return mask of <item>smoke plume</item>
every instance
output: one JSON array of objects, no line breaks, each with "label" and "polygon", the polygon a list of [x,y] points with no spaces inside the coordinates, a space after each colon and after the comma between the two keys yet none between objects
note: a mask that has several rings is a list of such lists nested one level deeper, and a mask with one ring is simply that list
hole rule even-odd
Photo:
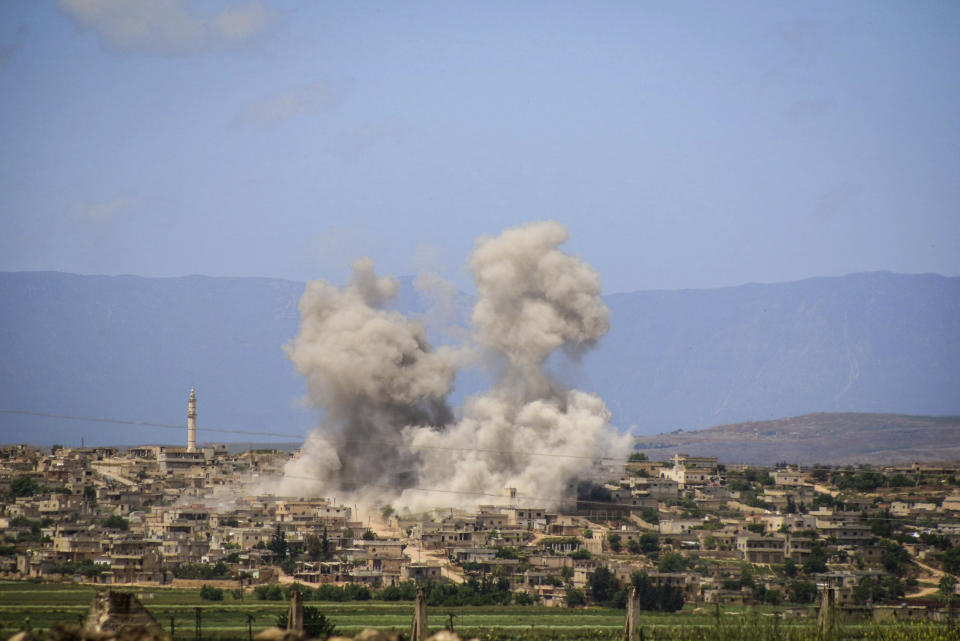
[{"label": "smoke plume", "polygon": [[453,419],[445,400],[457,372],[453,354],[449,349],[431,350],[423,324],[382,308],[395,297],[399,284],[394,278],[377,278],[372,260],[362,258],[353,264],[353,276],[344,291],[322,280],[309,282],[299,304],[301,319],[299,335],[284,348],[299,373],[306,378],[309,401],[325,412],[324,425],[309,436],[299,459],[290,464],[282,491],[337,489],[350,491],[366,485],[387,484],[395,487],[395,475],[414,465],[410,455],[399,450],[403,425],[443,426]]},{"label": "smoke plume", "polygon": [[[356,495],[373,494],[404,509],[421,510],[439,506],[490,503],[507,488],[515,488],[521,498],[546,506],[557,504],[572,480],[588,474],[596,458],[623,454],[629,448],[629,437],[619,435],[609,424],[610,414],[599,396],[565,388],[543,370],[548,357],[560,348],[575,356],[592,346],[609,329],[609,310],[602,301],[600,277],[588,264],[558,248],[569,238],[566,229],[557,222],[542,222],[507,230],[496,237],[480,239],[468,263],[478,290],[472,316],[472,340],[461,348],[430,349],[422,324],[382,308],[398,289],[396,280],[375,277],[371,260],[357,261],[351,283],[342,291],[322,280],[309,283],[299,305],[302,318],[299,336],[285,349],[299,372],[307,378],[310,402],[326,412],[324,424],[310,435],[298,459],[289,463],[281,490],[286,493],[319,493],[345,490]],[[467,399],[455,421],[445,403],[459,364],[468,353],[479,354],[498,368],[495,386],[487,392]]]}]

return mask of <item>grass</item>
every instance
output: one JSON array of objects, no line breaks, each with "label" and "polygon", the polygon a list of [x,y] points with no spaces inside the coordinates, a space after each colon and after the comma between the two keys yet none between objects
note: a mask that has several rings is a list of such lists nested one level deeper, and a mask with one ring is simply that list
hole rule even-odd
[{"label": "grass", "polygon": [[[483,641],[537,641],[558,640],[609,641],[622,638],[623,611],[601,608],[577,609],[549,608],[534,606],[476,606],[472,607],[433,607],[428,610],[431,629],[442,629],[453,613],[455,630],[464,638],[478,637]],[[130,588],[169,633],[172,616],[177,640],[195,639],[195,611],[200,608],[204,641],[248,639],[247,616],[254,616],[253,633],[274,625],[277,616],[288,609],[285,601],[257,601],[250,594],[242,601],[232,599],[228,592],[223,602],[201,601],[198,590],[162,588]],[[818,638],[812,619],[783,620],[773,615],[779,609],[770,606],[746,609],[723,606],[724,614],[718,627],[710,607],[695,613],[690,606],[674,614],[644,612],[641,618],[645,641],[802,641]],[[58,622],[77,623],[84,621],[97,586],[0,581],[0,640],[27,626],[42,633]],[[413,604],[377,601],[338,603],[310,601],[305,604],[316,608],[334,623],[340,633],[352,634],[366,628],[409,630]],[[843,639],[862,639],[868,641],[956,641],[960,636],[944,624],[875,625],[843,625]]]}]

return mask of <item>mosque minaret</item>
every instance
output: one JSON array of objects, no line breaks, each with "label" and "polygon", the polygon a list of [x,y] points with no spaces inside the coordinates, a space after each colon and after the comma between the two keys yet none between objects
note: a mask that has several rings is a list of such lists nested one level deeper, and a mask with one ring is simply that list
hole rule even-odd
[{"label": "mosque minaret", "polygon": [[194,388],[191,388],[188,402],[187,425],[188,434],[187,443],[187,452],[196,452],[196,396]]}]

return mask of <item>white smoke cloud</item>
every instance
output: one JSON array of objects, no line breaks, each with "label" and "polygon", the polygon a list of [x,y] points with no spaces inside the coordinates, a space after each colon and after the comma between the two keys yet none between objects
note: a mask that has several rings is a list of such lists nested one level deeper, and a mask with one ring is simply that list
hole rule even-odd
[{"label": "white smoke cloud", "polygon": [[543,506],[555,506],[569,496],[571,480],[590,477],[594,459],[607,456],[623,456],[630,446],[630,437],[618,434],[609,424],[610,414],[599,396],[576,390],[571,390],[559,396],[517,404],[513,395],[498,391],[468,400],[464,409],[464,419],[442,432],[420,428],[409,428],[405,433],[410,449],[420,455],[418,486],[427,489],[441,489],[451,495],[408,490],[393,504],[417,513],[439,505],[468,505],[497,503],[506,488],[516,489],[521,500]]},{"label": "white smoke cloud", "polygon": [[215,13],[202,14],[184,0],[59,0],[59,7],[80,26],[94,32],[105,44],[118,50],[171,55],[191,54],[222,45],[230,45],[247,41],[261,34],[270,23],[270,16],[260,2],[256,1],[228,6]]},{"label": "white smoke cloud", "polygon": [[470,259],[469,266],[477,286],[478,298],[472,316],[478,343],[506,358],[508,363],[505,373],[512,388],[539,396],[545,393],[542,366],[551,353],[563,346],[575,353],[591,346],[609,330],[609,311],[601,297],[602,289],[598,274],[585,262],[560,250],[558,246],[568,241],[567,229],[557,222],[547,221],[507,230],[497,237],[480,239]]},{"label": "white smoke cloud", "polygon": [[[405,431],[408,447],[419,455],[418,480],[421,487],[460,492],[458,504],[488,502],[506,488],[514,488],[528,500],[555,505],[571,480],[588,473],[595,457],[621,455],[629,448],[629,437],[621,437],[609,424],[610,415],[600,397],[577,390],[565,390],[542,370],[549,355],[562,346],[576,352],[592,345],[609,330],[609,310],[603,301],[599,276],[587,263],[558,249],[569,238],[565,228],[552,220],[510,229],[493,238],[481,238],[468,263],[477,285],[477,297],[472,316],[478,348],[497,356],[504,366],[497,386],[489,393],[467,400],[460,421],[441,432],[413,426]],[[418,512],[437,503],[438,496],[409,490],[395,503]]]},{"label": "white smoke cloud", "polygon": [[[472,343],[459,349],[430,349],[422,325],[382,307],[396,294],[396,280],[375,277],[370,260],[357,261],[352,283],[342,291],[323,281],[310,282],[300,304],[302,322],[299,336],[287,347],[288,355],[307,380],[311,401],[327,413],[325,424],[309,437],[298,459],[287,465],[283,491],[300,494],[347,490],[356,495],[376,496],[403,508],[420,511],[439,506],[491,503],[506,488],[516,488],[521,498],[546,506],[557,504],[573,480],[589,475],[595,458],[625,455],[631,439],[609,426],[610,414],[600,397],[578,390],[566,390],[542,369],[550,354],[562,347],[575,353],[591,347],[609,329],[609,311],[602,300],[600,278],[587,263],[558,249],[568,238],[566,229],[557,222],[542,222],[507,230],[497,237],[480,239],[469,261],[478,292],[472,315]],[[442,402],[451,389],[457,366],[480,352],[501,365],[497,383],[490,392],[467,399],[456,422]]]},{"label": "white smoke cloud", "polygon": [[[300,460],[292,464],[297,471],[312,468],[311,477],[336,478],[343,489],[354,489],[365,484],[394,483],[396,474],[406,471],[399,466],[411,464],[401,456],[383,456],[382,451],[400,443],[400,428],[409,424],[442,425],[453,418],[445,403],[456,373],[455,353],[446,348],[431,350],[423,324],[382,308],[394,297],[400,284],[394,278],[377,278],[371,259],[360,259],[353,264],[354,274],[348,286],[342,290],[324,281],[310,281],[300,301],[301,325],[299,335],[284,349],[299,373],[306,377],[310,402],[325,412],[323,432],[310,435]],[[291,479],[291,489],[296,488],[299,479]]]}]

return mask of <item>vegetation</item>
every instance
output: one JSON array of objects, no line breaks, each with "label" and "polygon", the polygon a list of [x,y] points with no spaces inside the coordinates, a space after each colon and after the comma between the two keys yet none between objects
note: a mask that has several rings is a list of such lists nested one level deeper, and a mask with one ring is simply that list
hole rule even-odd
[{"label": "vegetation", "polygon": [[14,497],[23,497],[36,495],[44,492],[45,488],[31,477],[22,475],[16,477],[11,481],[10,488],[10,494]]},{"label": "vegetation", "polygon": [[[477,637],[483,641],[621,641],[624,611],[593,606],[583,609],[587,596],[578,590],[582,601],[571,610],[530,605],[452,606],[431,610],[432,629],[436,632],[449,612],[456,616],[457,632],[463,639]],[[798,641],[818,638],[814,618],[797,621],[773,616],[781,609],[769,606],[752,607],[724,606],[718,613],[708,606],[697,614],[689,606],[672,613],[650,608],[641,619],[645,638],[663,641]],[[202,601],[197,590],[158,588],[149,591],[153,598],[144,598],[144,604],[166,628],[171,616],[175,621],[178,641],[194,640],[195,607],[202,607],[203,638],[211,640],[247,639],[248,616],[252,616],[253,634],[276,623],[289,606],[282,599],[277,601],[249,600],[242,602],[227,591],[223,602]],[[39,639],[58,621],[79,621],[85,616],[97,587],[91,586],[0,581],[0,625],[5,637],[24,626],[24,617],[30,617],[30,624]],[[315,608],[340,634],[353,635],[367,628],[408,630],[411,616],[411,604],[384,602],[326,603],[313,601],[303,608]],[[944,623],[876,623],[842,625],[842,638],[869,641],[955,641],[957,632]],[[12,605],[11,593],[17,593],[17,605]]]},{"label": "vegetation", "polygon": [[224,590],[204,584],[200,590],[200,598],[207,601],[223,601],[224,597]]},{"label": "vegetation", "polygon": [[175,578],[212,580],[215,579],[226,579],[231,578],[231,571],[227,564],[221,561],[213,565],[201,564],[180,564],[173,567],[173,574]]},{"label": "vegetation", "polygon": [[[303,623],[304,631],[309,639],[325,639],[335,634],[336,630],[336,626],[322,614],[316,607],[304,606],[303,611]],[[284,612],[277,616],[276,622],[276,626],[284,630],[288,623],[288,613]]]},{"label": "vegetation", "polygon": [[960,575],[960,546],[953,546],[945,551],[943,554],[943,567],[945,571],[953,575]]},{"label": "vegetation", "polygon": [[268,548],[275,554],[278,559],[283,559],[287,556],[288,548],[284,531],[278,522]]},{"label": "vegetation", "polygon": [[108,529],[114,529],[122,531],[129,531],[129,521],[121,516],[117,515],[112,515],[101,520],[101,524]]}]

